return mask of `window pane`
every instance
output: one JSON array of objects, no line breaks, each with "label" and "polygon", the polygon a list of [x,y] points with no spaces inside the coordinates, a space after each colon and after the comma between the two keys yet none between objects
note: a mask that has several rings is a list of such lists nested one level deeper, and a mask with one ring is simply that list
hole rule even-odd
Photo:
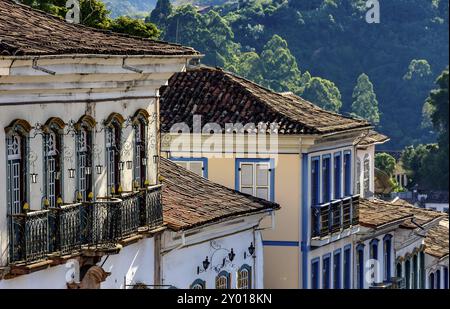
[{"label": "window pane", "polygon": [[253,195],[253,188],[249,187],[242,187],[241,190],[241,192],[246,194]]},{"label": "window pane", "polygon": [[242,164],[241,167],[241,186],[253,186],[253,165],[251,164]]},{"label": "window pane", "polygon": [[187,162],[176,162],[176,164],[186,169],[189,168],[187,166]]},{"label": "window pane", "polygon": [[203,172],[202,167],[203,166],[202,162],[190,162],[190,170],[200,176],[203,176]]},{"label": "window pane", "polygon": [[269,182],[269,166],[266,164],[258,164],[257,163],[256,168],[257,186],[268,186]]},{"label": "window pane", "polygon": [[269,198],[269,192],[268,188],[257,188],[256,192],[256,196],[260,198],[262,198],[268,200]]}]

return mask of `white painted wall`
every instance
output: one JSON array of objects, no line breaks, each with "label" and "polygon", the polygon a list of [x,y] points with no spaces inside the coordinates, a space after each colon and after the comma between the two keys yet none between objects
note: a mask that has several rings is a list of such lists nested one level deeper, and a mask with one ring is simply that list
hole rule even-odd
[{"label": "white painted wall", "polygon": [[[366,148],[358,148],[357,146],[356,155],[357,157],[355,161],[355,183],[354,181],[355,187],[355,194],[359,194],[363,197],[369,198],[364,193],[364,160],[366,157],[369,159],[370,165],[369,178],[370,176],[369,188],[370,192],[375,192],[375,145],[371,145]],[[357,161],[359,159],[361,164],[360,175],[357,174]],[[356,179],[359,179],[359,191],[358,191]]]},{"label": "white painted wall", "polygon": [[[261,232],[255,229],[263,215],[254,215],[243,220],[234,220],[202,228],[196,233],[185,238],[185,246],[181,247],[183,243],[181,238],[181,234],[168,231],[164,232],[162,239],[162,284],[186,289],[190,288],[191,284],[197,279],[205,281],[207,289],[214,289],[216,276],[220,271],[225,270],[231,274],[231,289],[237,288],[237,272],[242,265],[247,264],[252,268],[252,288],[263,288],[263,253]],[[229,263],[222,268],[223,259],[227,257],[232,247],[236,257]],[[252,242],[256,248],[254,258],[249,255],[248,248]],[[202,263],[207,256],[211,264],[207,270],[203,270]],[[197,267],[202,271],[197,275]],[[193,231],[187,231],[188,236]],[[243,256],[246,251],[246,258]]]}]

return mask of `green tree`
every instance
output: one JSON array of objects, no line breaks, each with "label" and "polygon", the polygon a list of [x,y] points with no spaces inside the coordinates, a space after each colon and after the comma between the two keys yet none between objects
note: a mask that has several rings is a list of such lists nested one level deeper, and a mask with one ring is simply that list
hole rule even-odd
[{"label": "green tree", "polygon": [[395,170],[396,162],[395,158],[390,155],[391,154],[385,153],[377,153],[375,156],[375,167],[383,171],[388,175],[389,175],[391,178]]},{"label": "green tree", "polygon": [[150,16],[146,20],[146,22],[150,22],[155,24],[162,28],[164,28],[166,25],[168,17],[172,14],[173,10],[172,4],[171,4],[170,0],[158,0],[155,7],[151,12]]},{"label": "green tree", "polygon": [[261,54],[261,61],[263,69],[263,73],[264,81],[268,87],[278,92],[285,91],[291,91],[299,94],[301,91],[301,73],[296,60],[289,50],[287,42],[278,35],[274,35],[265,45]]},{"label": "green tree", "polygon": [[340,92],[337,86],[332,82],[328,80],[318,77],[311,77],[309,83],[305,87],[305,89],[302,95],[303,98],[313,103],[326,110],[334,112],[339,112],[342,105],[341,96]]},{"label": "green tree", "polygon": [[353,116],[361,117],[376,125],[380,122],[380,118],[378,106],[378,102],[373,87],[373,85],[366,74],[363,73],[358,77],[356,86],[355,86],[352,97],[353,99],[352,108],[352,112]]},{"label": "green tree", "polygon": [[160,32],[154,24],[150,23],[146,23],[142,20],[129,18],[130,17],[121,16],[111,22],[109,29],[114,32],[122,33],[130,35],[143,37],[148,38],[158,38]]}]

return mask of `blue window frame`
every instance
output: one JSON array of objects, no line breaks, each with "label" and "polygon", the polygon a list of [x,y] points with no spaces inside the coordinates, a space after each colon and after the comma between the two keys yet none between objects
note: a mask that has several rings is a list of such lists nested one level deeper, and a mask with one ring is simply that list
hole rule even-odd
[{"label": "blue window frame", "polygon": [[344,259],[343,263],[344,273],[344,289],[351,289],[351,268],[352,264],[351,257],[351,245],[346,245],[348,246],[344,247]]},{"label": "blue window frame", "polygon": [[206,283],[205,281],[200,279],[196,279],[190,286],[190,289],[206,289]]},{"label": "blue window frame", "polygon": [[325,289],[329,289],[331,288],[330,283],[330,277],[331,271],[330,273],[331,263],[331,254],[326,254],[328,255],[324,255],[322,261],[322,288]]},{"label": "blue window frame", "polygon": [[310,160],[312,160],[311,167],[311,206],[315,206],[319,205],[320,201],[320,157],[314,157]]},{"label": "blue window frame", "polygon": [[271,201],[275,201],[275,176],[274,159],[261,159],[244,158],[235,160],[235,190]]},{"label": "blue window frame", "polygon": [[322,203],[326,203],[330,201],[331,199],[331,156],[329,155],[326,155],[322,156]]},{"label": "blue window frame", "polygon": [[449,276],[448,267],[444,267],[444,272],[443,270],[444,274],[443,274],[444,276],[444,289],[448,289],[449,287]]},{"label": "blue window frame", "polygon": [[341,190],[341,183],[342,163],[342,159],[341,152],[338,152],[334,154],[334,199],[340,199],[342,194]]},{"label": "blue window frame", "polygon": [[311,288],[314,289],[319,289],[319,284],[320,280],[319,273],[320,269],[320,265],[319,263],[320,259],[318,258],[316,258],[312,260],[311,265]]},{"label": "blue window frame", "polygon": [[208,159],[203,157],[201,158],[194,158],[174,157],[170,157],[169,159],[174,162],[183,167],[195,173],[200,176],[205,177],[203,178],[208,178]]},{"label": "blue window frame", "polygon": [[238,271],[237,281],[237,285],[238,289],[251,289],[252,287],[252,267],[244,263]]},{"label": "blue window frame", "polygon": [[436,273],[436,289],[440,289],[441,287],[441,274],[440,270],[437,270]]},{"label": "blue window frame", "polygon": [[435,277],[434,273],[430,273],[429,276],[429,289],[434,289],[435,287]]},{"label": "blue window frame", "polygon": [[373,259],[378,260],[378,246],[379,240],[377,239],[372,239],[370,242],[370,258]]},{"label": "blue window frame", "polygon": [[336,289],[340,289],[342,288],[341,279],[341,249],[339,249],[334,252],[333,261],[333,288]]},{"label": "blue window frame", "polygon": [[352,194],[351,177],[351,152],[349,151],[345,151],[344,154],[344,192],[345,196],[349,196]]},{"label": "blue window frame", "polygon": [[391,250],[392,252],[392,235],[388,234],[384,236],[383,240],[383,244],[384,273],[384,280],[386,281],[390,280],[391,276],[391,271],[392,255]]},{"label": "blue window frame", "polygon": [[357,253],[356,260],[357,280],[357,288],[359,289],[363,289],[364,287],[364,282],[365,278],[364,273],[364,246],[363,244],[359,244],[356,249],[356,255]]}]

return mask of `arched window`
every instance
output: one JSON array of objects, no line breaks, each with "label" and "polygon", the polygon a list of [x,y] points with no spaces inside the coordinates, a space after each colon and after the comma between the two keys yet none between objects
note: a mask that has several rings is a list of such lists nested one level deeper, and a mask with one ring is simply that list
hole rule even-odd
[{"label": "arched window", "polygon": [[392,261],[391,255],[392,239],[392,235],[388,234],[383,238],[383,252],[384,272],[384,280],[388,281],[391,277],[391,259]]},{"label": "arched window", "polygon": [[364,197],[369,197],[370,193],[370,157],[367,153],[364,158],[364,163],[363,161],[364,167],[363,185],[364,189]]},{"label": "arched window", "polygon": [[441,287],[441,271],[438,269],[436,272],[436,289],[440,289]]},{"label": "arched window", "polygon": [[356,167],[355,183],[356,189],[356,194],[361,194],[361,161],[359,157],[357,158]]},{"label": "arched window", "polygon": [[43,148],[44,152],[44,184],[45,206],[53,207],[53,208],[57,206],[57,199],[62,197],[62,182],[63,174],[62,176],[63,164],[63,135],[62,135],[65,124],[60,118],[50,118],[47,122],[44,128],[44,134],[43,136],[44,144]]},{"label": "arched window", "polygon": [[206,282],[200,279],[197,279],[191,284],[190,289],[205,289],[206,287]]},{"label": "arched window", "polygon": [[251,284],[252,268],[248,265],[245,264],[240,268],[238,272],[238,276],[237,285],[238,289],[251,289],[252,285]]},{"label": "arched window", "polygon": [[407,257],[405,263],[405,279],[406,289],[411,289],[411,264],[410,259],[411,258]]},{"label": "arched window", "polygon": [[431,272],[429,275],[429,289],[434,289],[435,287],[435,277],[434,273]]},{"label": "arched window", "polygon": [[412,287],[413,289],[417,289],[418,287],[418,255],[416,254],[415,253],[412,259],[413,260],[412,265],[412,278],[413,282],[412,283]]},{"label": "arched window", "polygon": [[364,268],[365,270],[364,263],[364,244],[359,244],[356,248],[356,266],[357,284],[357,288],[360,289],[364,289],[364,282],[365,280],[364,275],[365,273]]},{"label": "arched window", "polygon": [[122,125],[124,122],[124,118],[120,114],[112,113],[105,122],[106,130],[106,145],[107,173],[108,193],[112,195],[116,194],[120,186],[121,179],[120,162],[121,145]]},{"label": "arched window", "polygon": [[27,177],[28,137],[31,127],[25,120],[15,120],[5,129],[6,137],[7,159],[7,194],[8,212],[11,214],[18,214],[22,212],[24,204],[27,202],[27,188],[28,184]]},{"label": "arched window", "polygon": [[134,180],[138,187],[142,188],[145,186],[145,182],[147,178],[147,143],[146,145],[148,126],[148,122],[149,114],[144,110],[139,110],[135,115],[133,120],[134,136]]},{"label": "arched window", "polygon": [[402,278],[402,264],[401,262],[397,262],[396,269],[396,277],[398,278]]},{"label": "arched window", "polygon": [[76,151],[77,173],[77,190],[79,195],[83,201],[87,201],[88,197],[93,191],[93,174],[92,170],[93,162],[93,134],[95,126],[95,120],[91,117],[85,114],[78,122],[76,126],[77,131],[76,138]]},{"label": "arched window", "polygon": [[216,283],[215,285],[216,289],[230,289],[230,280],[231,278],[229,273],[225,271],[221,271],[216,278]]}]

